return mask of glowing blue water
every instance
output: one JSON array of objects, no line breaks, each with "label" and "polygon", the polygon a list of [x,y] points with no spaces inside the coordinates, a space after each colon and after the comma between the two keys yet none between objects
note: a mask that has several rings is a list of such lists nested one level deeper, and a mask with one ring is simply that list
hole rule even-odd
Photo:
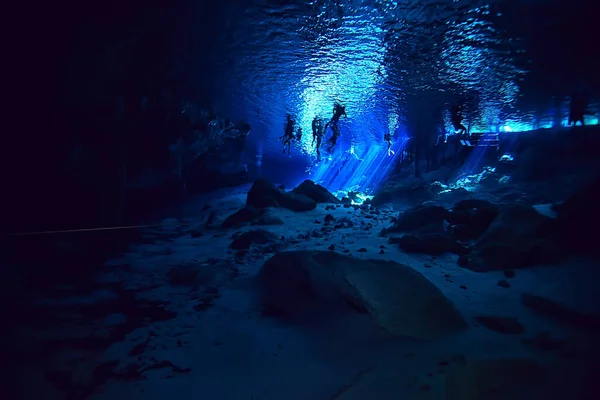
[{"label": "glowing blue water", "polygon": [[[503,17],[494,6],[495,1],[447,0],[398,1],[388,0],[338,0],[284,1],[248,0],[245,7],[232,14],[223,34],[227,37],[227,56],[221,59],[221,78],[223,95],[215,104],[217,112],[250,122],[253,128],[250,140],[254,141],[261,156],[281,155],[281,143],[276,139],[282,135],[286,112],[293,114],[304,133],[301,143],[295,145],[291,162],[307,162],[307,176],[330,187],[376,186],[391,166],[407,136],[413,135],[416,123],[432,123],[433,115],[440,113],[439,130],[452,132],[448,109],[451,103],[465,101],[465,123],[472,132],[519,131],[551,126],[557,120],[566,122],[567,111],[563,101],[556,117],[553,110],[540,114],[517,108],[519,81],[523,74],[514,61],[524,50],[520,42],[505,35],[498,27]],[[345,104],[348,118],[340,121],[341,138],[331,155],[324,152],[324,162],[316,163],[316,152],[312,145],[311,122],[314,116],[330,119],[334,102]],[[396,155],[388,157],[382,136],[389,131],[394,137]],[[597,119],[589,118],[586,123],[597,123]]]}]

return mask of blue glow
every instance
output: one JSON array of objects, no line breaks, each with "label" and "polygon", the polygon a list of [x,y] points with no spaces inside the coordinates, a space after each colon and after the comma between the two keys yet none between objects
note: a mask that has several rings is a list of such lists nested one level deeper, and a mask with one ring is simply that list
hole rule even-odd
[{"label": "blue glow", "polygon": [[374,144],[365,149],[361,154],[352,153],[352,147],[344,151],[341,155],[328,157],[321,163],[314,165],[310,173],[311,179],[333,191],[344,190],[342,191],[359,190],[365,193],[371,193],[379,187],[397,162],[397,158],[408,141],[408,138],[401,138],[393,146],[394,154],[387,156],[387,146]]}]

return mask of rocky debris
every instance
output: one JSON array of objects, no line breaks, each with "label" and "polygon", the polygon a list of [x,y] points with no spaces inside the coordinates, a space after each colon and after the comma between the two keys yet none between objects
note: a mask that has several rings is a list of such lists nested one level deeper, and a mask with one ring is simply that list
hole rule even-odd
[{"label": "rocky debris", "polygon": [[247,206],[242,208],[226,218],[222,225],[223,228],[236,228],[248,225],[258,225],[262,226],[273,225],[283,225],[284,221],[269,212],[267,208],[259,209],[251,206]]},{"label": "rocky debris", "polygon": [[352,310],[370,314],[378,325],[395,335],[408,336],[421,339],[434,339],[467,329],[468,324],[450,301],[443,295],[439,289],[419,273],[409,267],[392,261],[374,260],[363,260],[345,256],[331,251],[295,251],[277,253],[263,265],[259,275],[259,281],[264,307],[273,315],[292,319],[336,315],[345,310]]},{"label": "rocky debris", "polygon": [[272,243],[279,240],[281,238],[279,236],[271,232],[261,229],[249,230],[251,231],[244,232],[234,237],[232,242],[229,247],[236,250],[245,250],[249,249],[251,245],[255,244],[264,245]]},{"label": "rocky debris", "polygon": [[553,319],[565,325],[596,332],[600,332],[600,314],[596,313],[584,313],[550,299],[540,296],[524,293],[521,298],[523,305],[535,312],[539,314]]},{"label": "rocky debris", "polygon": [[247,196],[246,205],[256,207],[254,208],[280,207],[295,211],[307,211],[315,209],[317,204],[313,199],[300,194],[289,192],[279,189],[272,183],[263,179],[257,179],[253,184]]},{"label": "rocky debris", "polygon": [[335,217],[331,214],[326,214],[324,218],[324,222],[327,223],[335,221]]},{"label": "rocky debris", "polygon": [[479,400],[502,399],[524,399],[529,398],[524,394],[532,394],[528,391],[534,391],[543,386],[545,373],[544,369],[534,360],[514,358],[503,358],[505,359],[471,360],[463,365],[453,365],[446,374],[446,400]]},{"label": "rocky debris", "polygon": [[467,268],[478,271],[498,270],[520,268],[541,264],[546,262],[553,263],[560,257],[559,246],[555,246],[552,236],[552,219],[538,213],[533,207],[524,205],[510,205],[502,208],[499,214],[486,232],[475,245],[470,253]]},{"label": "rocky debris", "polygon": [[424,233],[416,235],[404,235],[399,238],[390,238],[388,243],[392,244],[396,243],[404,251],[408,253],[420,253],[432,255],[441,255],[448,252],[456,254],[465,254],[468,250],[450,235],[445,233]]},{"label": "rocky debris", "polygon": [[558,215],[557,220],[557,229],[563,243],[567,244],[570,249],[574,251],[589,254],[600,254],[600,249],[596,235],[589,235],[600,226],[600,178],[597,179],[576,192],[563,203],[556,207]]},{"label": "rocky debris", "polygon": [[481,323],[487,328],[496,332],[506,334],[522,334],[525,330],[522,324],[520,324],[516,318],[512,317],[486,316],[476,317],[476,320]]},{"label": "rocky debris", "polygon": [[332,194],[324,187],[320,185],[316,184],[310,180],[305,180],[298,186],[291,191],[292,193],[305,196],[311,199],[317,203],[324,203],[341,204],[341,201]]}]

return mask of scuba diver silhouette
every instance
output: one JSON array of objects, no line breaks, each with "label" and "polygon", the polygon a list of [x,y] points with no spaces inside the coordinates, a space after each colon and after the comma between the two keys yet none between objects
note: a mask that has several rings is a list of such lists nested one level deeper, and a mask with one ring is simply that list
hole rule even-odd
[{"label": "scuba diver silhouette", "polygon": [[455,134],[462,135],[460,136],[467,134],[467,129],[462,123],[463,118],[462,116],[461,107],[457,105],[454,105],[451,110],[451,123],[452,123],[455,130]]},{"label": "scuba diver silhouette", "polygon": [[581,125],[584,126],[584,116],[586,109],[588,105],[588,100],[586,95],[580,90],[571,96],[570,105],[570,109],[568,123],[569,127],[572,123],[575,126],[577,122],[581,122]]},{"label": "scuba diver silhouette", "polygon": [[384,134],[384,140],[387,144],[387,151],[388,157],[396,153],[391,149],[392,144],[393,144],[392,140],[392,136],[391,133],[388,133]]},{"label": "scuba diver silhouette", "polygon": [[292,118],[290,114],[287,114],[287,117],[284,129],[284,134],[278,139],[283,141],[283,153],[286,153],[286,146],[288,155],[291,153],[291,140],[295,139],[294,131],[295,123]]},{"label": "scuba diver silhouette", "polygon": [[313,137],[311,146],[314,146],[316,140],[317,161],[319,161],[321,156],[320,152],[320,148],[322,140],[323,132],[324,134],[323,124],[321,118],[315,116],[312,122],[312,135]]},{"label": "scuba diver silhouette", "polygon": [[329,138],[328,143],[329,144],[328,151],[330,152],[336,144],[338,139],[341,135],[338,125],[339,120],[341,116],[347,117],[345,110],[345,106],[340,105],[339,103],[334,103],[333,115],[329,122],[325,126],[325,132],[329,126],[332,131],[332,136]]}]

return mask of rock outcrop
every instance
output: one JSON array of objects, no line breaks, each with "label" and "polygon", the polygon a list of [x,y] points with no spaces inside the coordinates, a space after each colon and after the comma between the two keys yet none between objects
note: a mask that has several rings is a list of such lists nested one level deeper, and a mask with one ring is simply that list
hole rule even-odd
[{"label": "rock outcrop", "polygon": [[291,191],[292,193],[302,195],[312,199],[317,203],[324,203],[341,204],[341,201],[332,194],[324,187],[320,185],[316,184],[310,180],[305,180],[298,186]]},{"label": "rock outcrop", "polygon": [[465,247],[457,241],[450,233],[444,229],[444,222],[448,217],[448,211],[443,207],[435,205],[422,205],[407,210],[402,213],[390,228],[382,230],[383,235],[402,233],[407,233],[399,237],[391,237],[389,241],[392,244],[398,244],[403,251],[411,253],[423,253],[433,255],[439,255],[449,252],[457,254],[465,254]]},{"label": "rock outcrop", "polygon": [[486,232],[477,242],[469,256],[468,268],[478,271],[497,270],[521,268],[546,263],[554,263],[560,258],[561,254],[558,246],[554,245],[553,236],[553,220],[537,212],[533,207],[524,205],[511,205],[503,207]]},{"label": "rock outcrop", "polygon": [[402,213],[390,228],[385,229],[383,233],[388,234],[392,233],[407,232],[422,230],[426,227],[433,226],[435,231],[441,231],[443,228],[443,221],[448,217],[448,211],[443,207],[435,205],[422,205],[408,209]]},{"label": "rock outcrop", "polygon": [[304,195],[286,191],[278,188],[272,183],[263,179],[257,179],[252,186],[248,193],[246,202],[247,206],[252,206],[256,208],[277,207],[282,207],[294,211],[308,211],[316,208],[316,202],[312,199]]},{"label": "rock outcrop", "polygon": [[564,325],[591,331],[600,332],[600,313],[585,313],[551,299],[527,293],[522,294],[522,304],[536,313],[552,319]]},{"label": "rock outcrop", "polygon": [[246,206],[237,211],[226,218],[222,225],[223,228],[228,228],[239,227],[247,225],[283,225],[285,222],[278,217],[269,213],[268,209],[260,209],[250,206]]},{"label": "rock outcrop", "polygon": [[335,316],[343,309],[369,313],[377,324],[392,334],[422,339],[436,339],[464,330],[468,327],[464,318],[438,288],[419,273],[407,266],[391,261],[354,259],[334,252],[312,251],[279,252],[265,263],[259,275],[259,283],[263,304],[277,315],[289,318],[329,312]]},{"label": "rock outcrop", "polygon": [[255,229],[243,233],[235,237],[231,244],[230,243],[230,248],[237,250],[245,250],[249,249],[251,245],[256,244],[263,245],[275,242],[279,239],[279,236],[271,232],[267,231],[263,229]]},{"label": "rock outcrop", "polygon": [[493,204],[486,200],[470,199],[458,202],[454,206],[446,215],[446,220],[451,224],[450,229],[456,238],[460,240],[473,240],[483,235],[497,216],[499,212],[499,206]]},{"label": "rock outcrop", "polygon": [[596,236],[589,233],[596,231],[600,225],[600,178],[597,179],[572,195],[562,204],[557,207],[558,216],[557,221],[558,230],[562,240],[572,250],[578,252],[594,254],[600,254],[600,247]]}]

